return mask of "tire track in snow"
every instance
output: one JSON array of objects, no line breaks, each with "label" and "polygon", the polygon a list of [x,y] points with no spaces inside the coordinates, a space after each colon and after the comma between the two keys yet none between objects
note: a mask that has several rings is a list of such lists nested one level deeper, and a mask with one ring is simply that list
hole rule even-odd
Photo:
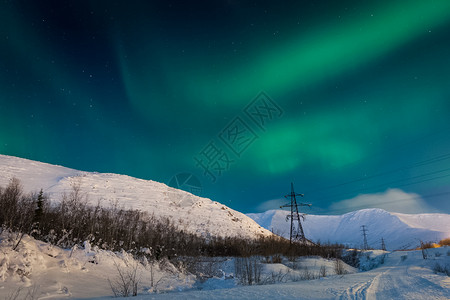
[{"label": "tire track in snow", "polygon": [[371,279],[362,283],[355,284],[345,290],[345,292],[338,298],[342,300],[347,299],[395,299],[422,299],[426,300],[433,299],[450,299],[450,290],[434,283],[427,279],[421,276],[416,272],[410,270],[408,265],[403,267],[388,267],[380,268],[379,271],[383,271]]},{"label": "tire track in snow", "polygon": [[373,299],[368,297],[368,293],[369,289],[372,293],[371,286],[372,288],[372,283],[375,279],[377,277],[381,275],[382,274],[380,274],[371,279],[371,280],[353,285],[346,289],[344,293],[340,296],[339,300],[345,300],[349,299],[353,300],[360,299]]}]

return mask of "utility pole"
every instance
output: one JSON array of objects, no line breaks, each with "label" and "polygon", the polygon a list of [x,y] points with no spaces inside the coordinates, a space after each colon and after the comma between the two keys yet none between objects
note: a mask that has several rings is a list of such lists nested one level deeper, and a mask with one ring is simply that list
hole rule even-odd
[{"label": "utility pole", "polygon": [[366,227],[366,225],[362,225],[361,228],[362,228],[361,231],[363,232],[364,244],[364,250],[368,250],[369,246],[368,248],[367,237],[367,236],[366,232],[368,231]]},{"label": "utility pole", "polygon": [[383,237],[381,240],[381,246],[382,250],[386,251],[386,248],[385,243]]},{"label": "utility pole", "polygon": [[290,208],[290,214],[286,216],[286,221],[290,219],[290,243],[297,242],[305,242],[306,240],[301,222],[300,217],[304,218],[304,216],[300,215],[299,211],[298,206],[311,206],[311,204],[297,203],[296,196],[300,196],[302,197],[305,195],[301,194],[295,193],[293,183],[291,183],[291,193],[285,196],[285,198],[290,199],[290,203],[279,207],[281,208],[288,207]]}]

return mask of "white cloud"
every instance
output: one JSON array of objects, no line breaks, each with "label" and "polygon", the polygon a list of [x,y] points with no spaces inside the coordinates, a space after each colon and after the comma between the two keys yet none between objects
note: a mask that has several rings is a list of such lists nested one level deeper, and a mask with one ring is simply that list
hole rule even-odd
[{"label": "white cloud", "polygon": [[380,208],[390,212],[407,213],[411,214],[415,213],[434,212],[435,210],[426,203],[418,194],[412,193],[407,193],[400,189],[389,189],[384,192],[372,194],[363,194],[359,195],[354,198],[340,201],[332,204],[329,208],[330,211],[341,213],[358,210],[366,208]]}]

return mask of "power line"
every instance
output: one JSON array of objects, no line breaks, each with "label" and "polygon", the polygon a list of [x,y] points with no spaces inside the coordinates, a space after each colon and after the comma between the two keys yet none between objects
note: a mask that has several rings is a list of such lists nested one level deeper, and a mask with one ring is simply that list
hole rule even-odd
[{"label": "power line", "polygon": [[[450,195],[450,192],[443,192],[441,193],[431,194],[427,195],[411,197],[402,199],[396,199],[395,201],[396,203],[400,202],[404,202],[416,199],[418,200],[427,198],[440,197],[438,196]],[[336,213],[343,212],[348,209],[355,210],[356,210],[368,207],[365,205],[350,205],[352,206],[348,206],[344,209],[337,209],[329,211],[327,212],[332,213]],[[392,203],[392,199],[387,201],[377,202],[376,205]]]},{"label": "power line", "polygon": [[450,153],[447,153],[442,155],[409,165],[403,166],[403,167],[388,171],[375,174],[354,179],[350,181],[337,184],[322,188],[319,188],[305,192],[305,194],[318,191],[324,191],[328,190],[347,185],[353,183],[363,181],[374,178],[395,173],[398,172],[410,169],[417,167],[426,165],[434,163],[445,160],[450,159]]},{"label": "power line", "polygon": [[[378,152],[356,160],[349,163],[344,164],[344,166],[351,166],[356,164],[364,160],[366,160],[370,158],[374,158],[381,155],[385,156],[387,152],[388,153],[394,152],[396,150],[400,150],[410,145],[424,144],[425,143],[420,143],[420,141],[434,137],[433,138],[433,140],[438,140],[447,139],[448,134],[448,130],[447,129],[443,129],[439,131],[434,130],[432,133],[422,135],[421,137],[411,140],[410,141],[397,146],[393,147],[392,148],[387,150],[379,151]],[[329,189],[326,187],[322,189],[317,189],[308,191],[305,193],[310,193],[316,191],[324,190],[325,189]],[[444,134],[444,137],[438,138],[434,138],[436,137],[443,134]],[[338,167],[335,167],[331,169],[335,169]],[[450,155],[450,153],[448,154],[444,154],[446,155]]]},{"label": "power line", "polygon": [[[336,199],[336,196],[341,197],[345,195],[348,195],[363,191],[377,189],[382,187],[386,187],[388,185],[396,184],[401,182],[419,178],[436,174],[448,171],[450,171],[450,168],[440,170],[431,172],[407,178],[400,179],[393,181],[388,182],[379,184],[374,186],[360,188],[355,190],[342,192],[329,197],[321,198],[317,200],[319,202],[334,199]],[[439,179],[449,177],[450,173],[445,175],[439,176],[418,181],[396,185],[398,187],[411,185]]]}]

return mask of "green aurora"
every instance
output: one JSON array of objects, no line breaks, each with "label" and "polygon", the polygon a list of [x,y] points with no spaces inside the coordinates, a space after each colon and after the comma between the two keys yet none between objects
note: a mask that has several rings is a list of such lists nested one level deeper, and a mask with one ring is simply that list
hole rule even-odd
[{"label": "green aurora", "polygon": [[[423,1],[319,1],[261,2],[213,1],[176,2],[164,1],[67,1],[7,1],[0,4],[1,72],[0,79],[0,153],[33,159],[89,171],[113,172],[167,183],[178,172],[192,173],[202,182],[203,195],[245,212],[258,211],[262,202],[279,198],[288,192],[291,180],[313,206],[314,213],[342,213],[329,208],[333,203],[364,193],[376,193],[400,186],[390,183],[400,179],[412,184],[400,188],[423,196],[429,211],[450,212],[448,176],[416,183],[408,178],[447,168],[450,177],[450,159],[411,167],[416,163],[449,154],[450,71],[450,2],[443,0]],[[257,137],[240,155],[234,155],[219,136],[239,116]],[[283,110],[280,116],[269,120],[262,129],[245,114],[245,109],[262,90]],[[211,140],[233,160],[213,181],[195,160]],[[390,174],[350,183],[345,183],[386,172]],[[426,197],[436,193],[444,193],[442,197]]]}]

